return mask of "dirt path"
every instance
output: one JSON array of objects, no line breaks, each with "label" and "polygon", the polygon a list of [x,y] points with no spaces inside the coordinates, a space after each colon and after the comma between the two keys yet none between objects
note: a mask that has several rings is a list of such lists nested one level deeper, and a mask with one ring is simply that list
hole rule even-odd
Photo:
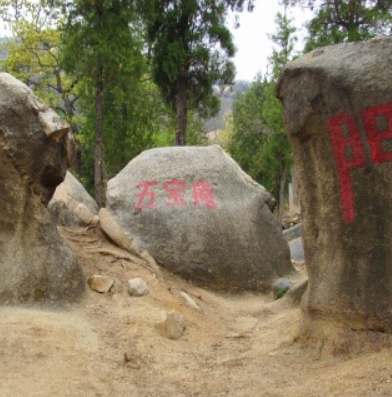
[{"label": "dirt path", "polygon": [[[347,397],[392,396],[392,351],[386,350],[353,358],[320,357],[318,352],[293,342],[301,316],[300,310],[289,305],[284,299],[273,301],[271,297],[257,295],[223,296],[200,289],[165,272],[157,277],[148,270],[128,261],[95,252],[97,248],[112,248],[96,229],[84,234],[61,230],[62,234],[77,253],[87,276],[94,274],[107,274],[118,278],[125,287],[128,279],[135,277],[144,277],[150,288],[150,294],[140,298],[130,297],[125,290],[120,294],[99,294],[89,290],[85,304],[71,311],[55,311],[20,308],[0,308],[0,397],[35,396],[114,397],[221,396],[245,397],[266,396],[334,396]],[[186,320],[187,328],[183,337],[176,341],[165,338],[157,325],[163,318],[165,311],[178,310]],[[187,305],[181,296],[180,292],[187,292],[203,310],[198,311]]]}]

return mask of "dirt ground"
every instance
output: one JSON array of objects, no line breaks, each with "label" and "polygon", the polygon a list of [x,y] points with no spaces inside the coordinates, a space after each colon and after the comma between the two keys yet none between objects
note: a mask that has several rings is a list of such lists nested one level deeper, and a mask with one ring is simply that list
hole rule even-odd
[{"label": "dirt ground", "polygon": [[[270,296],[252,294],[225,296],[200,289],[163,271],[157,276],[147,269],[128,260],[97,252],[100,248],[109,249],[113,248],[97,229],[74,231],[61,229],[60,233],[76,252],[87,277],[96,274],[110,275],[119,279],[125,288],[120,294],[101,294],[89,290],[84,304],[69,310],[51,310],[16,307],[0,309],[0,397],[54,397],[72,396],[77,397],[150,397],[231,396],[235,397],[332,396],[349,397],[392,396],[392,351],[387,349],[350,358],[321,355],[315,350],[294,341],[301,318],[301,310],[289,304],[285,298],[276,301]],[[163,320],[164,313],[176,309],[185,318],[187,327],[183,336],[177,341],[166,338],[157,324]],[[142,276],[149,285],[150,293],[143,297],[130,297],[126,291],[127,279]],[[200,311],[187,305],[180,293],[185,292],[201,307]],[[304,270],[299,270],[296,281],[304,277]]]}]

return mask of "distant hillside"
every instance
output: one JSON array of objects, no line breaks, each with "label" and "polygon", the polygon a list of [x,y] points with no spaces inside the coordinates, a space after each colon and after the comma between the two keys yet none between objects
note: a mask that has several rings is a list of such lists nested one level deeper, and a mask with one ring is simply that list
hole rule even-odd
[{"label": "distant hillside", "polygon": [[234,101],[237,95],[248,90],[251,86],[251,82],[247,81],[239,80],[231,87],[226,87],[220,95],[221,103],[220,111],[217,116],[212,118],[205,123],[206,132],[216,131],[215,130],[224,128],[223,116],[227,113],[232,111]]}]

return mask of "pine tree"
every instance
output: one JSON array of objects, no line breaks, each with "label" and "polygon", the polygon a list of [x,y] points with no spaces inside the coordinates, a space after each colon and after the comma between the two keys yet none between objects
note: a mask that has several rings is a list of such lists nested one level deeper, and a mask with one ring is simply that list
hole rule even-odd
[{"label": "pine tree", "polygon": [[219,102],[217,97],[213,95],[212,85],[219,80],[223,85],[232,83],[235,73],[234,66],[231,59],[235,53],[235,49],[230,31],[225,24],[229,9],[241,10],[246,2],[250,10],[252,6],[252,0],[150,0],[142,2],[151,48],[151,56],[154,79],[159,87],[166,102],[176,113],[176,145],[186,145],[187,115],[188,109],[196,110],[200,115],[208,113],[212,114],[218,110]]},{"label": "pine tree", "polygon": [[72,72],[84,80],[86,89],[94,99],[95,109],[90,109],[90,114],[94,114],[95,120],[95,144],[94,177],[95,198],[99,207],[104,205],[104,178],[103,157],[105,118],[113,108],[114,92],[126,83],[126,79],[139,79],[145,71],[143,58],[141,54],[143,42],[132,31],[132,27],[135,26],[135,12],[132,0],[76,0],[68,4],[66,24],[64,28],[63,49],[63,61],[68,71]]},{"label": "pine tree", "polygon": [[275,96],[276,82],[283,66],[292,59],[295,40],[295,29],[291,25],[291,20],[287,17],[285,5],[284,13],[278,13],[276,18],[277,32],[269,37],[276,45],[270,58],[270,64],[272,68],[272,74],[263,78],[259,75],[248,91],[239,95],[234,105],[233,116],[234,133],[229,145],[229,151],[245,171],[249,173],[254,179],[266,187],[278,201],[278,219],[282,220],[283,214],[285,193],[290,172],[292,160],[291,149],[283,122],[283,116],[282,105]]}]

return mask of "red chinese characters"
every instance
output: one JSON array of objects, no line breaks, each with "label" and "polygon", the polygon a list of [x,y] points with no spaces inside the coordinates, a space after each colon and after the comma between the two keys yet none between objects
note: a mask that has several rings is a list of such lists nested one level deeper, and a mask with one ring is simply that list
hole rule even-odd
[{"label": "red chinese characters", "polygon": [[143,183],[139,183],[136,187],[138,188],[142,188],[142,191],[135,196],[139,198],[137,203],[135,206],[136,209],[151,208],[155,208],[156,206],[155,199],[156,195],[155,191],[151,189],[152,187],[157,185],[157,182],[141,182]]},{"label": "red chinese characters", "polygon": [[[355,219],[355,209],[350,170],[366,166],[366,158],[363,143],[353,114],[347,112],[330,117],[327,121],[327,126],[331,141],[338,170],[342,205],[343,219],[346,223],[352,223]],[[392,103],[368,107],[361,112],[362,119],[366,132],[368,138],[371,151],[371,159],[374,164],[378,164],[392,161],[392,151],[385,150],[384,143],[387,139],[392,141]]]},{"label": "red chinese characters", "polygon": [[175,179],[172,179],[172,180],[168,182],[164,182],[163,184],[166,194],[169,199],[170,200],[165,203],[169,206],[174,205],[187,205],[187,204],[184,197],[184,193],[186,189],[186,182]]},{"label": "red chinese characters", "polygon": [[[372,160],[374,164],[378,164],[392,161],[392,152],[383,149],[383,141],[388,140],[392,140],[392,103],[389,103],[368,108],[362,111],[362,117],[369,140],[371,151]],[[377,128],[377,119],[384,118],[385,126],[382,130]]]},{"label": "red chinese characters", "polygon": [[[186,200],[187,182],[173,178],[172,180],[163,182],[162,186],[165,193],[165,206],[187,206],[188,204]],[[213,184],[209,183],[202,179],[192,183],[192,187],[193,205],[196,206],[204,204],[208,209],[216,209],[217,205],[215,201]],[[156,199],[157,192],[160,187],[158,183],[154,181],[146,181],[138,184],[136,187],[141,190],[136,196],[138,200],[135,206],[135,209],[157,208]]]},{"label": "red chinese characters", "polygon": [[193,197],[194,201],[193,202],[195,206],[200,204],[201,203],[205,203],[206,206],[211,209],[215,209],[217,207],[214,200],[213,191],[213,185],[204,181],[205,180],[200,180],[197,182],[193,183]]}]

